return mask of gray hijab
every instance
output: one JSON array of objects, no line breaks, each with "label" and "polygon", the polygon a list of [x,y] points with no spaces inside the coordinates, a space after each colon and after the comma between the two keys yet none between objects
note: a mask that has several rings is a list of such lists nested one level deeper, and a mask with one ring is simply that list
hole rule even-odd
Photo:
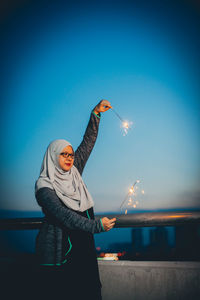
[{"label": "gray hijab", "polygon": [[50,188],[54,190],[61,201],[68,207],[74,210],[79,211],[84,211],[88,209],[94,205],[93,199],[88,191],[86,186],[83,181],[81,176],[76,167],[74,166],[68,171],[63,171],[59,164],[59,156],[62,150],[67,146],[71,146],[71,144],[65,140],[60,139],[54,141],[50,143],[47,149],[43,160],[39,178],[36,182],[35,187],[35,193],[41,188],[46,187]]}]

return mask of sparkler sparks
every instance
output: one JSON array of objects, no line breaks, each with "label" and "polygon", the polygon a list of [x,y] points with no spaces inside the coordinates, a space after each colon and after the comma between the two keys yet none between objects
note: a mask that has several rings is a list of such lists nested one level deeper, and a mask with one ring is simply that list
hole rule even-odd
[{"label": "sparkler sparks", "polygon": [[123,120],[117,112],[112,108],[111,108],[112,110],[119,119],[120,119],[121,123],[121,127],[123,131],[123,134],[124,136],[127,135],[129,129],[131,129],[131,127],[133,123],[133,122]]},{"label": "sparkler sparks", "polygon": [[129,189],[129,193],[132,194],[134,191],[133,187]]},{"label": "sparkler sparks", "polygon": [[143,191],[145,190],[141,189],[141,185],[137,185],[140,183],[140,180],[136,180],[133,185],[129,188],[128,192],[124,200],[121,204],[120,207],[121,210],[124,210],[125,208],[125,214],[127,214],[128,210],[128,209],[135,208],[136,208],[139,203],[140,197],[141,196],[143,196],[145,192]]},{"label": "sparkler sparks", "polygon": [[131,127],[133,123],[134,122],[127,121],[123,121],[121,125],[122,131],[123,129],[123,134],[124,136],[127,135],[129,129],[131,129]]}]

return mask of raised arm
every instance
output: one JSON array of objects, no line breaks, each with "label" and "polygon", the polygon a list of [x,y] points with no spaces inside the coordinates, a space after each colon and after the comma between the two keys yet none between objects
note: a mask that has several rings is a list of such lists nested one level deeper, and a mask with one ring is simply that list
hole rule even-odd
[{"label": "raised arm", "polygon": [[74,164],[75,166],[78,170],[81,175],[92,150],[95,144],[98,133],[98,129],[101,116],[100,115],[101,112],[104,112],[111,108],[110,102],[106,100],[101,100],[98,105],[94,108],[91,114],[89,122],[84,135],[83,139],[81,143],[75,152],[75,159]]}]

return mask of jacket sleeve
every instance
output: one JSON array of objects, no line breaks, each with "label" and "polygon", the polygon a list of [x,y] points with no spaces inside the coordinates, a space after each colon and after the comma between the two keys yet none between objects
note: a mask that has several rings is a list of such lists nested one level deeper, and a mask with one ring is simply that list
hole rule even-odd
[{"label": "jacket sleeve", "polygon": [[39,189],[37,193],[36,194],[36,198],[38,203],[42,208],[44,213],[63,227],[63,226],[67,229],[77,229],[89,232],[94,234],[95,233],[99,233],[103,231],[104,231],[101,224],[101,220],[95,220],[89,219],[80,215],[63,204],[56,194],[54,190],[52,190],[49,188],[44,187],[44,188]]},{"label": "jacket sleeve", "polygon": [[99,115],[95,115],[92,111],[89,122],[84,135],[83,139],[81,143],[75,152],[75,159],[74,164],[75,166],[78,170],[81,175],[82,173],[86,163],[95,144],[98,133],[98,129],[100,120],[100,113]]}]

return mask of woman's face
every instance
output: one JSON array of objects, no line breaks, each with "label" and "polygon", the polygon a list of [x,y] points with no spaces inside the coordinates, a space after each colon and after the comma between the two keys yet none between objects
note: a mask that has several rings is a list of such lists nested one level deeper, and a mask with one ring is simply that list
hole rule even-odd
[{"label": "woman's face", "polygon": [[59,156],[59,164],[62,169],[62,170],[67,171],[69,171],[73,165],[74,161],[74,152],[72,147],[70,146],[66,146],[61,152]]}]

